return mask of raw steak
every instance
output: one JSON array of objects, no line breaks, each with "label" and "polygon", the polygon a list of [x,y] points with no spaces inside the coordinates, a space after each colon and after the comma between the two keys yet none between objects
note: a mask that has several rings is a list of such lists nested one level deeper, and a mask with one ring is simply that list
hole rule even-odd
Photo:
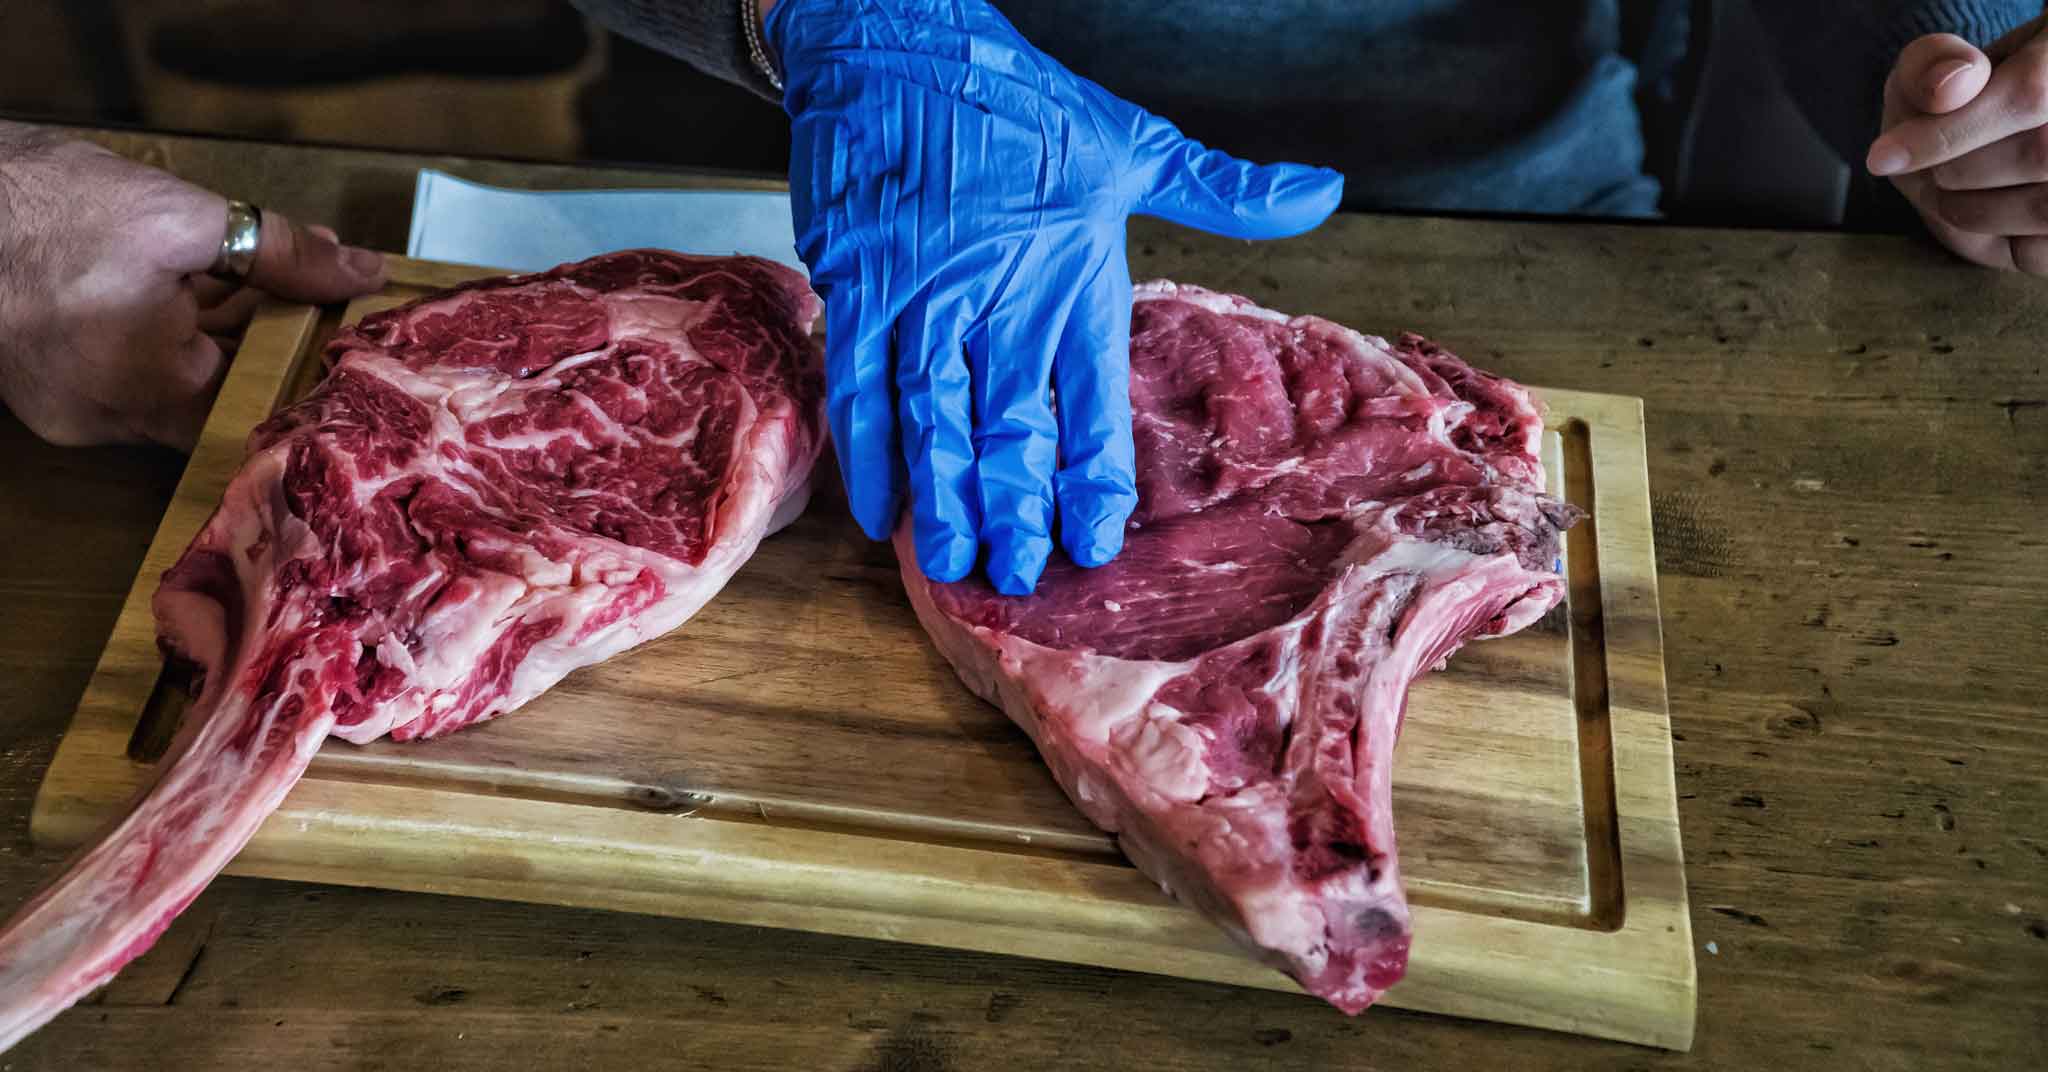
[{"label": "raw steak", "polygon": [[1057,560],[1031,597],[1001,597],[983,582],[933,583],[919,573],[906,528],[897,535],[898,557],[917,616],[965,682],[1028,731],[1064,791],[1148,876],[1347,1014],[1361,1011],[1404,974],[1412,931],[1392,831],[1390,764],[1410,682],[1472,638],[1507,634],[1534,622],[1565,595],[1552,563],[1575,509],[1546,496],[1537,452],[1542,416],[1528,393],[1412,335],[1393,346],[1315,317],[1287,318],[1241,299],[1166,282],[1137,288],[1130,359],[1139,500],[1121,555],[1093,571]]},{"label": "raw steak", "polygon": [[768,261],[640,251],[608,255],[538,275],[483,282],[368,318],[328,347],[329,373],[315,393],[258,427],[218,510],[163,580],[154,601],[163,648],[201,674],[197,699],[154,780],[128,812],[0,931],[0,1049],[8,1046],[105,981],[146,948],[258,829],[330,734],[352,742],[436,736],[517,708],[571,672],[677,628],[719,590],[766,535],[802,510],[821,443],[821,356],[808,334],[821,306],[798,274]]}]

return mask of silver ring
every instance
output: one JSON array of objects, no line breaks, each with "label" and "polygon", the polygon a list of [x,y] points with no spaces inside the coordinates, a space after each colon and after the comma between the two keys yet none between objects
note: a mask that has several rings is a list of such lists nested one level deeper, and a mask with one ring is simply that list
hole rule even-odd
[{"label": "silver ring", "polygon": [[236,281],[245,279],[253,267],[260,238],[262,214],[260,208],[246,202],[229,200],[226,227],[216,260],[208,273],[219,278]]}]

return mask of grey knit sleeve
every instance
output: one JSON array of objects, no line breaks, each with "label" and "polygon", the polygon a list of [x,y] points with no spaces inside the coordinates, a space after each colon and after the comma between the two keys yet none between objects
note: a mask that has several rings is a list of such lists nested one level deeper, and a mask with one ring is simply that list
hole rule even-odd
[{"label": "grey knit sleeve", "polygon": [[1981,48],[2042,11],[2041,0],[1750,0],[1760,23],[1770,32],[1785,87],[1818,132],[1853,168],[1860,168],[1881,119],[1883,83],[1903,47],[1918,36],[1935,33],[1955,33]]},{"label": "grey knit sleeve", "polygon": [[750,60],[741,21],[742,11],[740,0],[570,0],[576,7],[608,29],[634,41],[676,57],[709,74],[748,89],[780,105],[781,97]]}]

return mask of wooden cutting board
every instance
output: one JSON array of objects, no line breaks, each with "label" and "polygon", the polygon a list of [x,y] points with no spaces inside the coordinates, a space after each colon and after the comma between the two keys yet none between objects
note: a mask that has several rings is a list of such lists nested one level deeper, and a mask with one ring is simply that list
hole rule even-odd
[{"label": "wooden cutting board", "polygon": [[[430,743],[327,744],[297,788],[230,867],[232,873],[667,914],[1003,953],[1268,988],[1296,989],[1144,878],[1064,798],[1023,734],[961,686],[914,621],[889,547],[864,540],[847,515],[828,459],[806,517],[766,542],[721,595],[677,633],[572,676],[518,712]],[[1566,537],[1569,602],[1521,635],[1472,645],[1414,686],[1396,769],[1397,830],[1417,927],[1412,963],[1384,1003],[1686,1050],[1694,1033],[1695,979],[1676,805],[1639,399],[1548,390],[1552,480],[1592,516]],[[78,845],[126,802],[169,737],[183,704],[163,677],[149,605],[159,577],[215,508],[253,425],[316,382],[319,348],[345,314],[276,304],[258,313],[35,803],[31,834],[44,847]],[[347,309],[347,319],[486,272],[395,258],[392,287]]]}]

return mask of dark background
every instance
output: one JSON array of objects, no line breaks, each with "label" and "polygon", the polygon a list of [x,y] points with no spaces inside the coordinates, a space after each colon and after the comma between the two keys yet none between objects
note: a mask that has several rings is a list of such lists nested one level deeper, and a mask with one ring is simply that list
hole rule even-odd
[{"label": "dark background", "polygon": [[[19,118],[501,158],[719,169],[780,176],[787,165],[787,122],[778,106],[589,24],[563,0],[357,0],[342,4],[308,4],[285,0],[0,0],[0,113]],[[1890,229],[1912,226],[1887,188],[1859,178],[1822,145],[1781,92],[1744,0],[1698,0],[1692,4],[1692,47],[1677,77],[1685,104],[1675,115],[1647,115],[1651,170],[1666,186],[1665,212],[1675,221],[1712,225]]]},{"label": "dark background", "polygon": [[647,49],[593,28],[564,0],[358,0],[333,5],[272,0],[6,0],[0,5],[0,109],[11,116],[349,145],[541,160],[586,160],[717,167],[780,174],[786,166],[787,121],[777,106]]}]

